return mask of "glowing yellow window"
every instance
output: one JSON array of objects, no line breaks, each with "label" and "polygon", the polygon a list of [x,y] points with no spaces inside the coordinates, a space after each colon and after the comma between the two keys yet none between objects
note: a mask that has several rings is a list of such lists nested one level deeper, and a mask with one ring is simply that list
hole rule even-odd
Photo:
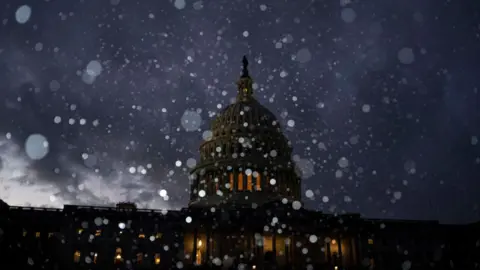
[{"label": "glowing yellow window", "polygon": [[160,258],[160,254],[158,253],[156,253],[154,259],[155,264],[158,264],[156,265],[160,264],[161,259]]},{"label": "glowing yellow window", "polygon": [[229,178],[229,182],[230,186],[229,189],[232,190],[233,190],[234,184],[234,178],[233,173],[230,173]]},{"label": "glowing yellow window", "polygon": [[156,236],[157,240],[158,239],[162,238],[162,233],[157,233]]},{"label": "glowing yellow window", "polygon": [[247,176],[247,190],[252,191],[252,175],[250,174],[248,175]]},{"label": "glowing yellow window", "polygon": [[36,238],[40,238],[40,232],[36,232],[35,236]]},{"label": "glowing yellow window", "polygon": [[238,190],[243,190],[243,173],[239,173],[238,176]]},{"label": "glowing yellow window", "polygon": [[27,231],[23,231],[23,236],[24,238],[27,234]]},{"label": "glowing yellow window", "polygon": [[95,236],[101,236],[101,232],[103,231],[99,230],[96,230]]},{"label": "glowing yellow window", "polygon": [[261,190],[261,177],[259,173],[256,178],[256,190],[259,191]]},{"label": "glowing yellow window", "polygon": [[78,229],[77,233],[78,231],[78,234],[81,234],[83,231],[83,229]]},{"label": "glowing yellow window", "polygon": [[141,238],[145,238],[145,234],[142,233],[141,235],[140,233],[138,237]]},{"label": "glowing yellow window", "polygon": [[79,263],[80,261],[81,255],[80,250],[79,252],[78,250],[74,252],[74,261],[75,263]]},{"label": "glowing yellow window", "polygon": [[369,245],[373,245],[374,241],[373,243],[373,239],[368,239],[368,243]]},{"label": "glowing yellow window", "polygon": [[115,263],[119,263],[123,262],[122,253],[122,249],[120,248],[116,248],[114,260]]}]

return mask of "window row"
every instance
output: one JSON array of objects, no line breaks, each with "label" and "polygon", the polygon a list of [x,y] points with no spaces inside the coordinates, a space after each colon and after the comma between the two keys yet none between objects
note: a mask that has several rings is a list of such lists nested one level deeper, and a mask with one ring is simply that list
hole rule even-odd
[{"label": "window row", "polygon": [[[117,264],[125,262],[124,261],[124,257],[122,253],[122,249],[120,248],[116,248],[114,257],[113,258],[113,262]],[[138,252],[135,257],[137,265],[138,264],[152,260],[146,253]],[[84,257],[85,262],[90,263],[97,263],[99,254],[95,252],[91,258],[90,253],[87,253]],[[74,263],[80,263],[82,258],[82,253],[78,250],[74,252],[74,258],[73,256]],[[153,257],[153,263],[158,265],[161,261],[160,253],[155,253]]]}]

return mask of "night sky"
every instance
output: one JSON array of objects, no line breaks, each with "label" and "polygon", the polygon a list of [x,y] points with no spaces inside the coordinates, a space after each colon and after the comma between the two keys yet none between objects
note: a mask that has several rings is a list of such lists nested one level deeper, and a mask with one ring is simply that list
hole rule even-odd
[{"label": "night sky", "polygon": [[294,157],[303,176],[303,198],[307,207],[331,213],[355,212],[372,218],[437,219],[443,222],[472,222],[480,219],[480,1],[394,0],[351,1],[347,0],[228,0],[196,1],[64,0],[36,1],[2,0],[0,6],[0,197],[9,204],[60,207],[64,204],[111,205],[119,201],[133,201],[145,208],[178,208],[186,206],[188,199],[188,172],[199,157],[198,148],[215,115],[234,100],[243,54],[250,58],[250,73],[256,83],[255,97],[275,113],[294,147]]}]

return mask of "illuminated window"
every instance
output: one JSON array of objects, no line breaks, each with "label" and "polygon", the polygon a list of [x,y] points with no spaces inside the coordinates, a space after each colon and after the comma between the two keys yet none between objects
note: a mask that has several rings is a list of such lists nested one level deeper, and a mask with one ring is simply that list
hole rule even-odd
[{"label": "illuminated window", "polygon": [[196,254],[195,263],[197,265],[201,265],[203,260],[202,247],[203,244],[201,240],[198,240],[197,245],[197,250]]},{"label": "illuminated window", "polygon": [[122,250],[121,248],[117,248],[115,252],[114,262],[116,263],[120,263],[123,262],[122,254]]},{"label": "illuminated window", "polygon": [[259,173],[256,178],[256,190],[259,191],[261,190],[261,177]]},{"label": "illuminated window", "polygon": [[247,176],[247,190],[252,191],[252,175],[250,174],[248,175]]},{"label": "illuminated window", "polygon": [[137,261],[137,263],[142,263],[143,259],[143,253],[137,253],[136,257]]},{"label": "illuminated window", "polygon": [[145,234],[142,233],[141,235],[140,233],[138,237],[141,238],[145,238]]},{"label": "illuminated window", "polygon": [[332,239],[331,242],[332,245],[336,245],[337,243],[335,239]]},{"label": "illuminated window", "polygon": [[101,236],[102,231],[100,230],[96,230],[95,236]]},{"label": "illuminated window", "polygon": [[83,231],[83,229],[78,229],[78,234],[81,234]]},{"label": "illuminated window", "polygon": [[368,239],[368,243],[369,245],[373,245],[374,241],[373,243],[373,239]]},{"label": "illuminated window", "polygon": [[156,236],[157,240],[158,239],[162,238],[162,233],[157,233]]},{"label": "illuminated window", "polygon": [[238,176],[238,190],[243,190],[243,173],[239,173]]},{"label": "illuminated window", "polygon": [[27,231],[23,231],[23,236],[24,238],[27,234]]},{"label": "illuminated window", "polygon": [[229,182],[230,186],[229,188],[232,192],[234,185],[234,178],[233,173],[230,173],[229,176]]},{"label": "illuminated window", "polygon": [[78,250],[74,252],[74,261],[75,263],[79,263],[80,261],[81,255],[80,250],[79,252]]},{"label": "illuminated window", "polygon": [[161,259],[160,258],[160,254],[158,253],[156,253],[154,259],[154,263],[158,265],[159,264],[160,264]]},{"label": "illuminated window", "polygon": [[40,232],[36,232],[35,235],[36,238],[40,238]]},{"label": "illuminated window", "polygon": [[97,263],[97,259],[98,255],[97,253],[94,254],[93,263],[96,264]]}]

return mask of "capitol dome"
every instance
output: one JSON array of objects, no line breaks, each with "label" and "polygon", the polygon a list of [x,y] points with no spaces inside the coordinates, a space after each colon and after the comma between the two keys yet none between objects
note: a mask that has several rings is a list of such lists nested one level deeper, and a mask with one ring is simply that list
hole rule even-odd
[{"label": "capitol dome", "polygon": [[300,200],[300,179],[295,172],[295,167],[291,157],[292,150],[289,142],[283,134],[279,123],[274,114],[256,100],[253,95],[253,83],[248,73],[248,62],[244,56],[242,76],[238,82],[238,92],[236,102],[225,108],[212,123],[212,136],[202,143],[200,147],[200,161],[191,173],[191,183],[190,205],[207,206],[222,204],[241,205],[263,204],[268,202],[285,199],[290,200]]}]

